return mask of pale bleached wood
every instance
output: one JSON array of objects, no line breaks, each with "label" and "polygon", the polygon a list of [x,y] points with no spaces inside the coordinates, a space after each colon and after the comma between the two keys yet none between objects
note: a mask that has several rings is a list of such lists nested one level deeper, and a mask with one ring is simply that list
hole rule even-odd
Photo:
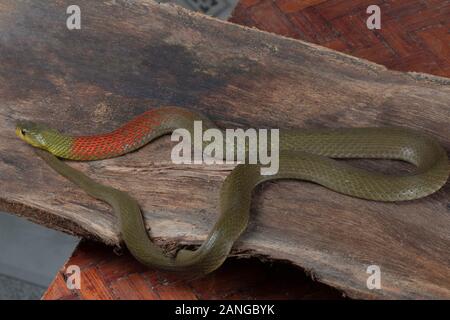
[{"label": "pale bleached wood", "polygon": [[[151,1],[76,1],[82,11],[82,30],[68,31],[65,25],[65,11],[70,1],[30,1],[0,0],[0,208],[48,226],[115,245],[119,240],[116,220],[108,206],[92,199],[48,168],[31,150],[14,136],[14,124],[17,119],[41,121],[73,134],[99,133],[109,130],[150,108],[166,105],[177,105],[203,112],[223,127],[244,127],[307,128],[330,127],[400,125],[420,129],[437,136],[448,150],[450,146],[450,80],[422,74],[391,72],[381,66],[317,46],[211,19],[171,6],[155,4]],[[302,267],[320,281],[331,285],[356,298],[450,298],[450,185],[426,199],[396,204],[378,203],[350,198],[309,183],[285,181],[265,184],[255,192],[249,228],[235,246],[235,254],[259,256],[263,258],[285,260]],[[71,164],[100,181],[130,192],[141,204],[152,235],[162,244],[170,247],[201,242],[217,216],[220,186],[231,167],[180,166],[170,163],[171,142],[166,136],[139,151],[120,158],[96,162]],[[367,290],[367,265],[379,264],[382,274],[382,290]]]}]

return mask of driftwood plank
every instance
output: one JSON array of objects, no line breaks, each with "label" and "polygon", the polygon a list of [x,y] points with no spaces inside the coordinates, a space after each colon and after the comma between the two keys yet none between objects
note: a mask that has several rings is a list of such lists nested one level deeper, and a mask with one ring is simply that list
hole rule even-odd
[{"label": "driftwood plank", "polygon": [[[120,241],[115,218],[107,206],[89,197],[49,169],[32,151],[14,136],[14,123],[18,118],[46,122],[63,131],[76,134],[97,133],[109,130],[150,108],[166,105],[184,106],[204,113],[224,128],[245,127],[306,128],[380,125],[401,125],[419,129],[435,135],[450,150],[450,80],[423,74],[392,72],[381,66],[314,45],[214,20],[171,6],[155,4],[151,1],[76,1],[82,10],[82,29],[69,31],[66,27],[66,9],[71,1],[30,1],[0,0],[0,208],[48,226],[115,245]],[[448,184],[436,194],[421,200],[391,204],[371,202],[340,195],[310,183],[285,181],[264,184],[255,194],[249,228],[236,245],[234,253],[289,261],[304,268],[320,281],[340,289],[352,298],[450,298],[450,188]],[[98,180],[131,193],[142,205],[152,236],[167,247],[200,243],[217,216],[220,185],[232,167],[173,165],[170,161],[171,142],[165,137],[138,151],[120,158],[88,163],[70,163]],[[381,269],[382,290],[369,290],[366,286],[368,265],[378,265]],[[364,163],[370,167],[378,167],[373,163]]]}]

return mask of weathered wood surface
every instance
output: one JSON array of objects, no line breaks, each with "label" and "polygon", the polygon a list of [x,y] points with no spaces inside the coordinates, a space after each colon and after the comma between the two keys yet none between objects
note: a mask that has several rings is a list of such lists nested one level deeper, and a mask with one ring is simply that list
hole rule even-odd
[{"label": "weathered wood surface", "polygon": [[[422,74],[391,72],[380,66],[313,45],[202,17],[174,7],[154,4],[150,1],[78,2],[82,10],[82,30],[68,31],[65,24],[67,1],[22,1],[0,0],[0,208],[40,223],[111,244],[117,244],[119,240],[115,218],[107,206],[92,199],[53,172],[14,136],[14,123],[18,118],[43,121],[65,131],[77,134],[107,131],[149,108],[164,105],[179,105],[203,112],[224,127],[330,127],[380,125],[402,125],[424,130],[437,136],[448,150],[450,146],[450,80]],[[255,193],[249,228],[236,245],[235,254],[261,256],[289,261],[304,268],[319,280],[343,291],[352,298],[450,298],[450,220],[449,185],[427,199],[395,204],[376,203],[346,197],[309,183],[287,181],[266,184]],[[137,152],[120,158],[97,162],[72,164],[100,181],[130,192],[141,204],[153,237],[166,246],[200,243],[218,214],[218,197],[221,183],[231,167],[180,166],[170,163],[170,143],[166,136]],[[367,290],[367,265],[378,264],[382,272],[382,290]]]}]

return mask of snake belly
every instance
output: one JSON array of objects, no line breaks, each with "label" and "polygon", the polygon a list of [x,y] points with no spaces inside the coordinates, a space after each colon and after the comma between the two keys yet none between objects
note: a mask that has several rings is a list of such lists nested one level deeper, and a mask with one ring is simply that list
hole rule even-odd
[{"label": "snake belly", "polygon": [[[197,275],[206,274],[218,268],[226,258],[235,242],[247,227],[253,188],[264,181],[280,179],[294,179],[314,182],[337,192],[362,199],[381,201],[401,201],[421,198],[436,192],[446,183],[449,175],[449,164],[446,152],[435,138],[414,130],[396,127],[374,128],[356,128],[301,130],[280,130],[279,170],[276,175],[260,175],[261,164],[238,164],[225,180],[220,191],[220,215],[204,242],[195,250],[179,250],[175,257],[167,256],[160,247],[153,243],[146,229],[138,203],[127,193],[99,183],[61,161],[57,158],[77,160],[97,160],[119,156],[137,149],[157,138],[182,127],[193,135],[193,121],[202,120],[204,130],[217,127],[213,122],[201,115],[183,108],[175,107],[162,107],[145,112],[116,130],[104,134],[88,136],[72,136],[63,134],[55,130],[29,123],[18,123],[16,130],[21,138],[36,147],[36,152],[48,165],[92,196],[111,205],[119,218],[122,239],[134,257],[148,266]],[[347,159],[351,158],[404,160],[414,165],[417,169],[408,175],[388,175],[357,168],[337,159]]]}]

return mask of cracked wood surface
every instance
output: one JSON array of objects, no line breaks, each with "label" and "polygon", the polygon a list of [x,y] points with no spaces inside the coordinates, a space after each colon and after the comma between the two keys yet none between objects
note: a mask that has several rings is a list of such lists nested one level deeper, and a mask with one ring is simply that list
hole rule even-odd
[{"label": "cracked wood surface", "polygon": [[[58,176],[33,154],[32,149],[14,136],[14,121],[23,119],[46,122],[63,131],[78,134],[105,132],[150,108],[166,105],[183,106],[204,113],[223,127],[263,127],[290,128],[401,125],[423,130],[436,136],[448,150],[450,146],[450,80],[423,74],[394,72],[375,64],[304,42],[293,40],[215,20],[174,7],[146,1],[77,1],[82,10],[82,30],[68,31],[65,25],[65,10],[70,1],[22,1],[0,0],[0,208],[48,226],[115,245],[120,241],[115,219],[108,206],[92,199],[63,178]],[[292,181],[266,183],[255,192],[249,228],[235,245],[235,254],[260,256],[289,261],[308,270],[319,280],[357,298],[450,298],[450,222],[449,185],[430,197],[410,202],[389,204],[360,200],[334,193],[314,184]],[[221,183],[232,168],[228,166],[173,165],[170,161],[171,139],[164,137],[136,152],[119,158],[87,163],[70,163],[98,180],[129,192],[142,206],[151,235],[168,247],[200,243],[218,215],[218,197]],[[367,265],[378,264],[382,272],[382,290],[367,290]],[[368,167],[379,168],[375,162],[363,162]],[[405,169],[395,164],[392,168]]]}]

